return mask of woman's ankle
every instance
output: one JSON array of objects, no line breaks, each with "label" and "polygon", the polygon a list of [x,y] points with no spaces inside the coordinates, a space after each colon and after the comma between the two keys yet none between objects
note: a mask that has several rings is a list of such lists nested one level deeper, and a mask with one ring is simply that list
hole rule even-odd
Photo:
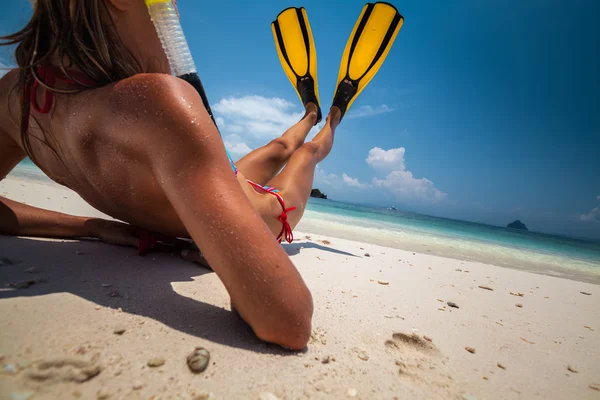
[{"label": "woman's ankle", "polygon": [[307,103],[305,107],[305,113],[302,119],[304,119],[308,118],[310,122],[314,125],[316,123],[318,116],[318,107],[313,103]]},{"label": "woman's ankle", "polygon": [[332,106],[327,117],[327,121],[331,127],[333,129],[334,129],[338,126],[341,121],[341,111],[338,107],[334,106]]}]

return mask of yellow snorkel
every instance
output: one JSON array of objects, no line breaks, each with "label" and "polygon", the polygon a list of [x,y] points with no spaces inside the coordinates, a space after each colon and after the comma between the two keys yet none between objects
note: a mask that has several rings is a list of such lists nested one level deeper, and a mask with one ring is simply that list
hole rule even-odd
[{"label": "yellow snorkel", "polygon": [[168,60],[172,73],[176,76],[190,83],[198,92],[208,113],[216,126],[216,124],[213,114],[190,51],[181,26],[178,13],[172,1],[173,0],[144,0],[147,6],[152,20]]}]

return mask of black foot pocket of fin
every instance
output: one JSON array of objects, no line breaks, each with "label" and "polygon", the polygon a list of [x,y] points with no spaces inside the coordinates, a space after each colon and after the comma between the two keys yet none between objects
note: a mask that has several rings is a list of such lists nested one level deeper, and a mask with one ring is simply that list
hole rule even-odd
[{"label": "black foot pocket of fin", "polygon": [[316,95],[315,90],[315,82],[313,78],[310,75],[299,78],[297,84],[297,88],[301,98],[304,106],[305,106],[309,103],[313,103],[317,106],[318,110],[317,120],[315,125],[319,123],[322,119],[322,114],[319,102]]},{"label": "black foot pocket of fin", "polygon": [[356,96],[358,88],[347,80],[343,80],[338,86],[332,105],[339,108],[341,112],[340,121],[344,116],[346,112],[348,105],[352,99]]}]

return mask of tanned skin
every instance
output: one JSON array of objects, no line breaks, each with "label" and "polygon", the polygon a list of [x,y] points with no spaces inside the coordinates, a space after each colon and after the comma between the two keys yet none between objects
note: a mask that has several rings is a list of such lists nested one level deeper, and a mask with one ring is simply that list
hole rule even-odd
[{"label": "tanned skin", "polygon": [[[279,188],[287,204],[298,208],[288,215],[292,228],[300,221],[309,197],[316,165],[331,152],[335,130],[340,120],[340,110],[333,107],[321,131],[311,142],[303,142],[317,119],[316,105],[309,103],[303,118],[280,137],[252,152],[236,163],[239,172],[237,179],[232,172],[223,143],[197,92],[187,83],[172,75],[143,0],[106,0],[122,41],[148,73],[137,75],[106,86],[73,94],[56,94],[52,111],[47,114],[31,112],[29,132],[36,162],[51,179],[70,188],[96,209],[128,224],[94,218],[78,217],[33,207],[0,197],[0,234],[54,237],[95,237],[108,243],[137,246],[139,241],[133,231],[142,228],[174,237],[191,237],[201,250],[204,258],[223,282],[237,311],[260,339],[292,349],[304,349],[310,336],[313,307],[311,294],[294,266],[275,238],[281,229],[281,207],[274,196],[258,191],[247,184],[246,178]],[[0,180],[27,156],[20,135],[20,110],[17,85],[18,73],[15,69],[0,79]],[[34,138],[43,136],[48,132],[58,156],[45,144]],[[69,84],[61,83],[58,89],[73,89]],[[36,95],[41,103],[42,95],[40,90]]]}]

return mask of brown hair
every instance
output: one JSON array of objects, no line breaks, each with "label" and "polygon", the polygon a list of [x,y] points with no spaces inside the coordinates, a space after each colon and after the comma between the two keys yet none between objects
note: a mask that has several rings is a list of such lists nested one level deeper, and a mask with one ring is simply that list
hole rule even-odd
[{"label": "brown hair", "polygon": [[[73,66],[78,68],[99,86],[105,85],[143,72],[141,66],[123,44],[114,26],[114,22],[104,0],[35,0],[33,4],[33,14],[28,24],[19,31],[0,38],[0,45],[16,45],[15,56],[20,73],[18,83],[15,89],[19,90],[21,111],[20,131],[24,149],[33,162],[30,139],[28,133],[30,104],[26,99],[25,90],[31,80],[35,79],[48,90],[63,93],[74,93],[90,87],[69,75],[68,68]],[[48,87],[37,77],[36,68],[40,65],[56,61],[61,71],[80,86],[76,90],[66,91]],[[50,147],[46,139],[35,137]]]}]

